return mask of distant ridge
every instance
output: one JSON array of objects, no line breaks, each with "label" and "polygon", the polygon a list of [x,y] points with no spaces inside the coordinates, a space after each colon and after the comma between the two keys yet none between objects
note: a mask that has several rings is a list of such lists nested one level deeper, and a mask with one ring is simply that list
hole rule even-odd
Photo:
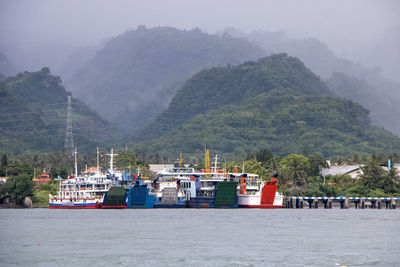
[{"label": "distant ridge", "polygon": [[372,126],[368,115],[370,111],[351,101],[337,98],[319,78],[304,66],[300,60],[283,54],[278,54],[261,59],[256,62],[247,62],[237,66],[214,68],[202,71],[196,74],[179,89],[168,108],[153,122],[130,138],[137,148],[141,146],[150,151],[173,154],[179,152],[190,154],[201,153],[205,144],[222,153],[227,153],[236,158],[266,146],[275,154],[283,156],[292,153],[308,154],[318,152],[326,156],[345,155],[357,152],[364,153],[374,153],[400,150],[400,139],[386,131]]},{"label": "distant ridge", "polygon": [[247,60],[253,60],[267,55],[263,49],[244,39],[233,38],[227,35],[221,36],[210,35],[202,32],[198,29],[188,31],[167,27],[148,28],[141,26],[135,30],[127,32],[111,40],[105,44],[103,49],[99,50],[94,58],[90,61],[72,78],[67,82],[67,88],[101,115],[118,125],[121,130],[130,134],[134,130],[141,128],[165,109],[178,88],[195,73],[201,69],[230,64],[239,64]]}]

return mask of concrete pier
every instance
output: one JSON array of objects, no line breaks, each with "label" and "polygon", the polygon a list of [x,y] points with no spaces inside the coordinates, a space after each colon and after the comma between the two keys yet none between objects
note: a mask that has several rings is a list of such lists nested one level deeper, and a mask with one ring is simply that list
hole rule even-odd
[{"label": "concrete pier", "polygon": [[[350,208],[350,202],[353,201],[355,209],[380,209],[384,208],[389,209],[396,209],[396,203],[400,201],[400,198],[388,197],[381,197],[383,198],[375,197],[351,197],[341,196],[339,197],[287,197],[283,205],[287,208],[294,208],[299,209],[303,208],[305,200],[308,204],[308,209],[318,209],[319,205],[319,201],[322,201],[324,209],[331,209],[334,202],[338,203],[341,209],[346,209]],[[353,207],[352,203],[351,207]]]}]

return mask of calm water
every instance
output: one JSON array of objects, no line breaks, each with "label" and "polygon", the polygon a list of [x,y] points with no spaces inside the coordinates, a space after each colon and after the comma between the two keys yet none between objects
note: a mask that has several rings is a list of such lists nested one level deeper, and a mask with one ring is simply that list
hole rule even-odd
[{"label": "calm water", "polygon": [[342,265],[355,266],[400,266],[400,210],[342,210],[338,209],[326,210],[321,209],[315,210],[206,210],[177,209],[135,210],[86,210],[10,209],[0,211],[0,266],[123,266],[127,265],[164,266],[168,265],[223,266],[334,266]]}]

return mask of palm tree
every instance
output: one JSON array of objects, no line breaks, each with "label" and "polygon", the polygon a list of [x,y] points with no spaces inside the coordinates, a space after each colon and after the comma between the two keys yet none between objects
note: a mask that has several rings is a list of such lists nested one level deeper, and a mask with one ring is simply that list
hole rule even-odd
[{"label": "palm tree", "polygon": [[281,166],[283,170],[284,173],[292,180],[294,184],[303,185],[307,182],[305,180],[306,174],[306,170],[308,166],[309,162],[307,158],[301,155],[292,154],[287,157],[281,160]]},{"label": "palm tree", "polygon": [[381,186],[381,182],[385,174],[384,171],[379,164],[378,160],[374,157],[370,157],[367,161],[366,165],[363,169],[363,173],[361,176],[361,182],[365,185],[371,189],[376,189],[380,187]]}]

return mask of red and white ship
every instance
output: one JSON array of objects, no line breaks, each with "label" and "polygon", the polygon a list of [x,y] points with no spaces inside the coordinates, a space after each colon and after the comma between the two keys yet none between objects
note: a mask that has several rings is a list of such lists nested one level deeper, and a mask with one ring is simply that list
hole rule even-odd
[{"label": "red and white ship", "polygon": [[[113,185],[113,181],[110,176],[99,172],[99,152],[97,149],[97,167],[95,172],[87,173],[83,176],[78,176],[77,161],[77,152],[76,148],[74,152],[75,162],[75,176],[70,177],[66,180],[63,181],[59,180],[59,189],[56,195],[49,195],[49,208],[64,209],[89,209],[100,208],[104,201],[104,197]],[[113,174],[113,153],[113,148],[111,151],[110,169]]]},{"label": "red and white ship", "polygon": [[60,188],[56,196],[49,195],[49,208],[68,209],[84,209],[99,208],[99,206],[103,201],[104,196],[112,186],[112,182],[106,175],[102,175],[98,173],[93,175],[78,177],[71,177],[65,181],[61,182],[60,180]]},{"label": "red and white ship", "polygon": [[247,174],[243,174],[240,179],[240,187],[238,197],[238,208],[283,208],[283,196],[277,192],[277,177],[271,177],[271,182],[264,182],[257,177],[247,177]]}]

